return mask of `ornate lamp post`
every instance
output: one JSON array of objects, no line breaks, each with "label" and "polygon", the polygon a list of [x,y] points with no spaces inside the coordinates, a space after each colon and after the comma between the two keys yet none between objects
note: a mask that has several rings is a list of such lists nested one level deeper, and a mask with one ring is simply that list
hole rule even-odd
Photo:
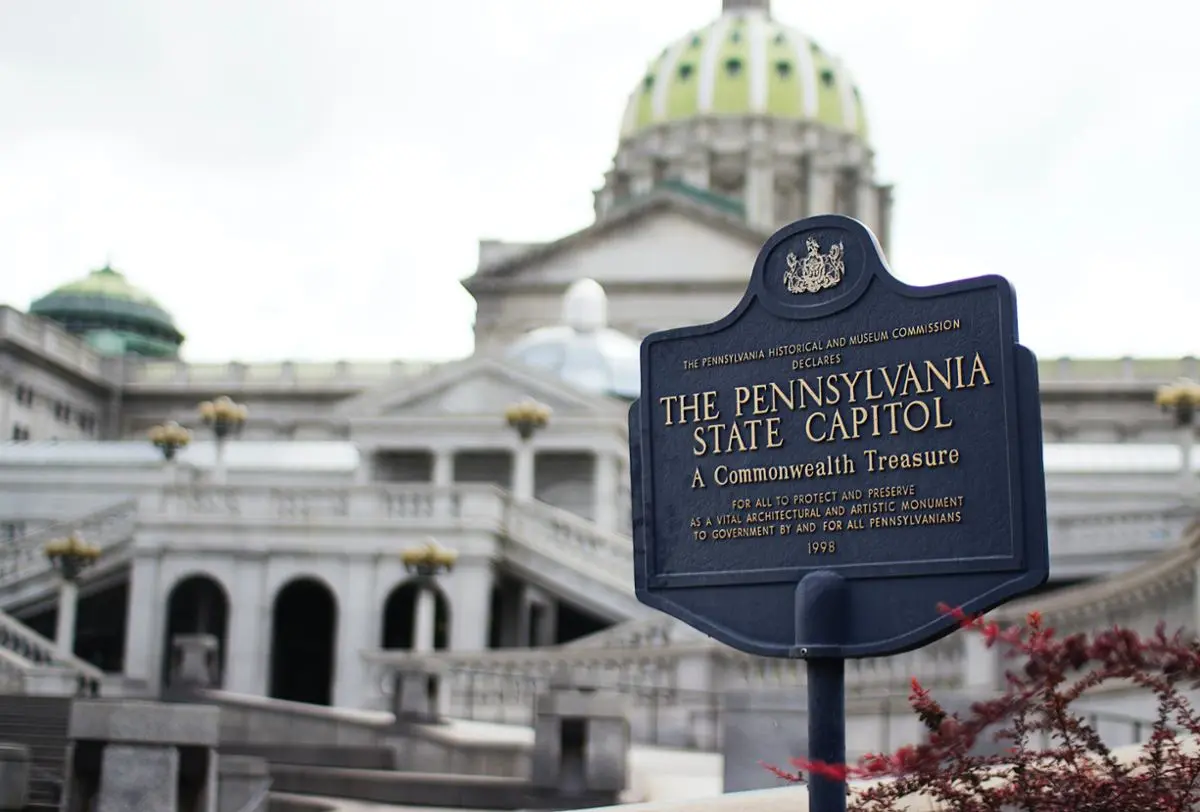
[{"label": "ornate lamp post", "polygon": [[433,583],[437,576],[452,570],[458,558],[457,552],[442,547],[431,539],[424,545],[406,550],[400,556],[407,571],[415,576],[417,592],[414,621],[413,650],[417,653],[428,653],[434,650],[436,614],[436,599]]},{"label": "ornate lamp post", "polygon": [[77,533],[72,533],[67,537],[50,541],[45,545],[44,552],[61,577],[55,643],[61,656],[70,658],[73,654],[78,595],[77,582],[82,572],[95,563],[101,552],[98,547],[87,542]]},{"label": "ornate lamp post", "polygon": [[1171,415],[1180,433],[1183,460],[1182,481],[1184,498],[1190,502],[1194,497],[1194,478],[1192,474],[1192,461],[1194,445],[1194,426],[1197,409],[1200,408],[1200,383],[1185,378],[1157,389],[1155,401],[1158,406]]},{"label": "ornate lamp post", "polygon": [[246,406],[235,402],[227,396],[221,396],[211,401],[205,401],[199,405],[199,413],[204,424],[212,429],[216,442],[216,457],[214,469],[214,478],[219,484],[223,484],[225,479],[224,448],[226,439],[241,433],[248,417],[248,410]]},{"label": "ornate lamp post", "polygon": [[150,428],[148,435],[151,442],[162,454],[165,461],[172,462],[179,450],[188,446],[191,440],[191,432],[173,420]]},{"label": "ornate lamp post", "polygon": [[550,407],[534,400],[530,399],[510,405],[505,411],[505,419],[507,424],[516,431],[521,441],[514,455],[513,493],[516,498],[522,500],[532,500],[534,496],[535,474],[533,450],[530,441],[534,435],[548,424],[552,411]]}]

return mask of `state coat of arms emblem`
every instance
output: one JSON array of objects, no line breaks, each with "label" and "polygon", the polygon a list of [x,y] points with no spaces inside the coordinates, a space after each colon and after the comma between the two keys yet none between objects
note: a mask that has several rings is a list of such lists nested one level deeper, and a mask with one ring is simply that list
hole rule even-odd
[{"label": "state coat of arms emblem", "polygon": [[820,245],[817,239],[810,237],[806,239],[807,254],[802,260],[793,251],[786,256],[787,267],[783,279],[788,291],[793,294],[814,293],[835,287],[842,281],[845,272],[844,259],[844,247],[841,241],[831,246],[826,254],[821,253]]}]

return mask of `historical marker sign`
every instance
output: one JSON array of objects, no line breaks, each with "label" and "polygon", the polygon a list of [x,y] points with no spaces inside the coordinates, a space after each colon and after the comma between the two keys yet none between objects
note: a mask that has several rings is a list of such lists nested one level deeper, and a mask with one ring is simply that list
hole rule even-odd
[{"label": "historical marker sign", "polygon": [[764,244],[745,296],[733,312],[716,323],[655,333],[642,343],[642,395],[630,411],[636,590],[640,599],[739,649],[768,656],[841,658],[894,654],[927,643],[954,628],[939,602],[983,612],[1045,582],[1048,566],[1040,413],[1035,357],[1017,342],[1014,294],[1007,281],[994,275],[923,288],[903,284],[890,275],[873,235],[854,219],[830,215],[803,220],[782,229]]}]

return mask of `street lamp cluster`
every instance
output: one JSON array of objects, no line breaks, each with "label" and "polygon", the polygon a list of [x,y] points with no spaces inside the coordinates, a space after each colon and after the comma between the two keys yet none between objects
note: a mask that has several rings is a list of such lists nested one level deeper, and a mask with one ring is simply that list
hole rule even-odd
[{"label": "street lamp cluster", "polygon": [[509,406],[505,411],[505,417],[507,424],[515,430],[522,440],[528,440],[540,429],[546,426],[553,410],[546,405],[533,400],[526,400]]},{"label": "street lamp cluster", "polygon": [[99,546],[87,542],[78,532],[72,532],[65,537],[52,540],[45,545],[44,552],[53,567],[61,575],[55,642],[60,656],[69,658],[73,655],[75,622],[77,606],[77,582],[83,571],[94,564],[101,555]]},{"label": "street lamp cluster", "polygon": [[401,554],[401,559],[407,571],[415,577],[416,596],[413,623],[413,651],[419,654],[432,652],[435,645],[436,599],[434,582],[437,576],[452,570],[458,558],[458,553],[440,546],[432,539],[423,545],[405,550]]},{"label": "street lamp cluster", "polygon": [[401,552],[401,559],[407,571],[421,579],[431,579],[442,573],[452,570],[458,558],[458,552],[440,546],[432,539],[425,544]]},{"label": "street lamp cluster", "polygon": [[1162,386],[1157,390],[1155,402],[1164,411],[1170,413],[1178,426],[1188,426],[1193,423],[1196,411],[1200,406],[1200,383],[1186,379],[1182,379],[1173,383]]},{"label": "street lamp cluster", "polygon": [[1181,476],[1184,502],[1195,503],[1195,479],[1192,473],[1192,460],[1194,448],[1194,426],[1197,409],[1200,408],[1200,383],[1187,379],[1181,379],[1173,383],[1162,386],[1156,392],[1155,402],[1165,412],[1169,413],[1179,431],[1182,453],[1182,467]]},{"label": "street lamp cluster", "polygon": [[222,441],[229,436],[235,436],[240,433],[248,417],[248,410],[246,406],[235,402],[227,396],[222,396],[210,401],[205,401],[199,405],[199,413],[204,424],[212,429],[218,442]]},{"label": "street lamp cluster", "polygon": [[79,533],[73,532],[68,536],[50,541],[44,546],[44,551],[51,564],[66,580],[76,581],[81,572],[97,560],[101,552],[99,547],[85,541]]},{"label": "street lamp cluster", "polygon": [[191,439],[191,432],[173,420],[151,428],[148,434],[151,443],[159,449],[166,461],[173,461],[178,450],[189,446]]}]

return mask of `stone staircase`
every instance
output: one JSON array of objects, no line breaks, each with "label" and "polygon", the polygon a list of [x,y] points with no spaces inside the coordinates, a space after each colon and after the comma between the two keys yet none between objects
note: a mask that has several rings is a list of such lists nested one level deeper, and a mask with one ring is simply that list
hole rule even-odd
[{"label": "stone staircase", "polygon": [[618,622],[647,619],[659,614],[638,602],[633,590],[633,554],[631,537],[602,529],[592,522],[567,511],[539,502],[511,499],[507,501],[504,528],[504,562],[529,581],[551,593],[576,603],[582,603],[595,612]]},{"label": "stone staircase", "polygon": [[71,702],[70,697],[34,697],[11,695],[0,695],[0,742],[20,744],[30,748],[33,761],[28,812],[47,812],[58,809],[65,775],[65,762],[68,743],[67,737]]}]

